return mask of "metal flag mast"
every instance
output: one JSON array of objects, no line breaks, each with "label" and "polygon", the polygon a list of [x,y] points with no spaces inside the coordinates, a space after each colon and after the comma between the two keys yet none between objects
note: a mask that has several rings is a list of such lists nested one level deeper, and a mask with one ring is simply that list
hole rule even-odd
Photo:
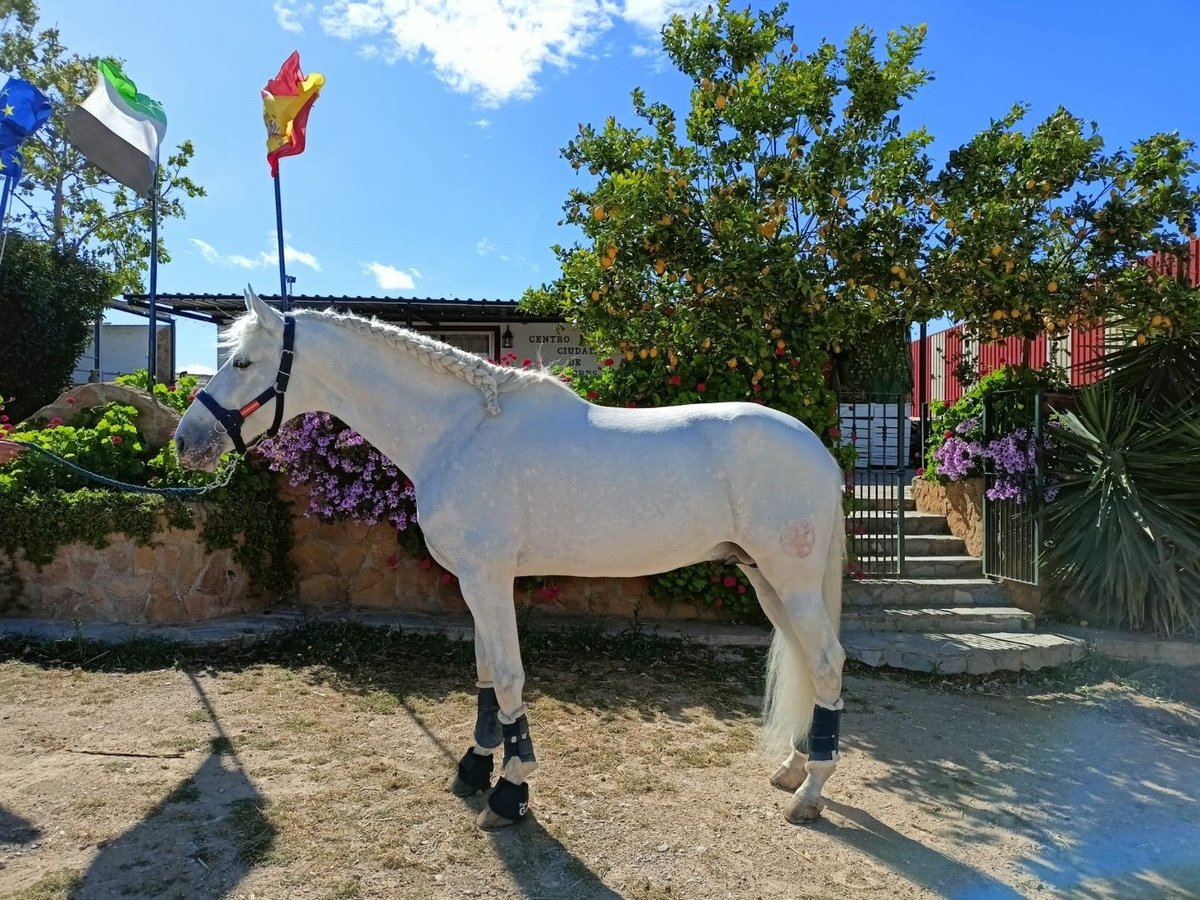
[{"label": "metal flag mast", "polygon": [[152,217],[149,283],[149,329],[147,371],[149,387],[152,392],[156,382],[157,368],[157,276],[158,260],[159,176],[158,157],[156,152],[154,175],[151,190],[151,213]]},{"label": "metal flag mast", "polygon": [[274,184],[278,250],[278,259],[280,278],[280,306],[282,311],[286,312],[290,310],[290,299],[287,289],[288,278],[286,272],[286,267],[282,211],[281,198],[280,177],[277,170],[273,177]]}]

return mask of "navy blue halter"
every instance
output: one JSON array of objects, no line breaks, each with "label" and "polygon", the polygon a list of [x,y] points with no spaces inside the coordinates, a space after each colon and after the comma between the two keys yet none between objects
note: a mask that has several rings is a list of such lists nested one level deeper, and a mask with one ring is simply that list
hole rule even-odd
[{"label": "navy blue halter", "polygon": [[274,422],[265,434],[271,438],[278,432],[283,420],[285,395],[287,390],[294,353],[295,320],[293,316],[284,316],[284,336],[276,382],[240,409],[226,409],[202,388],[195,396],[213,415],[219,426],[218,430],[228,434],[238,452],[246,453],[247,447],[241,436],[241,426],[249,416],[270,400],[275,399]]}]

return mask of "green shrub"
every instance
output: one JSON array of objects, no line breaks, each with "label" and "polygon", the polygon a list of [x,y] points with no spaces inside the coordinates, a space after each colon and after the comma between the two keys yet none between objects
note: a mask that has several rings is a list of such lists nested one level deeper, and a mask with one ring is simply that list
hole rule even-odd
[{"label": "green shrub", "polygon": [[1162,635],[1187,634],[1200,639],[1200,399],[1200,331],[1173,334],[1146,344],[1114,348],[1105,356],[1107,379],[1079,393],[1077,410],[1059,414],[1049,430],[1048,477],[1059,484],[1058,498],[1045,509],[1048,541],[1044,558],[1045,572],[1059,591],[1070,595],[1097,620],[1138,629],[1149,627]]},{"label": "green shrub", "polygon": [[198,385],[195,377],[186,374],[172,384],[164,384],[157,381],[151,389],[149,376],[146,369],[138,369],[131,373],[116,377],[115,383],[150,391],[158,402],[174,409],[182,414],[190,404],[192,396]]}]

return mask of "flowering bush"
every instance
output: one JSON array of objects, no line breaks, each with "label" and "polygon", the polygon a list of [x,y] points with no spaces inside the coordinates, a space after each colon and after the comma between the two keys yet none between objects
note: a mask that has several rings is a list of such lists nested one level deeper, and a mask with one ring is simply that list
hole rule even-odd
[{"label": "flowering bush", "polygon": [[188,375],[181,376],[176,383],[168,384],[156,383],[151,390],[147,369],[138,369],[131,373],[116,377],[115,383],[150,391],[156,400],[162,404],[173,408],[182,414],[189,406],[197,385],[196,377]]},{"label": "flowering bush", "polygon": [[397,467],[356,432],[328,413],[308,413],[285,425],[275,437],[262,441],[257,449],[272,471],[286,473],[292,486],[308,485],[309,503],[305,516],[315,515],[326,521],[343,519],[372,525],[385,520],[402,533],[416,522],[415,499],[411,482],[404,478]]}]

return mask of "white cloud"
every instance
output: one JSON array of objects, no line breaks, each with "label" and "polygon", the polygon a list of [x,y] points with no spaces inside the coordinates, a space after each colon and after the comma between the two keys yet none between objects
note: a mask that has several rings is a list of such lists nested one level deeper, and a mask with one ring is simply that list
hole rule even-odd
[{"label": "white cloud", "polygon": [[301,18],[311,16],[315,10],[312,3],[297,4],[295,0],[276,0],[273,5],[278,25],[285,31],[298,34],[303,33],[304,29]]},{"label": "white cloud", "polygon": [[[619,20],[655,34],[674,13],[690,13],[704,5],[694,0],[460,0],[333,0],[322,7],[319,20],[325,32],[340,39],[363,42],[358,51],[361,56],[392,62],[402,59],[430,63],[438,77],[455,91],[471,94],[484,106],[494,107],[511,100],[527,99],[538,92],[537,79],[546,67],[566,69]],[[286,17],[278,12],[281,28],[296,21],[290,5]]]},{"label": "white cloud", "polygon": [[[270,238],[271,248],[260,252],[252,257],[240,254],[222,254],[212,245],[200,239],[190,238],[189,241],[196,246],[206,262],[216,265],[230,266],[251,270],[278,265],[278,244],[273,233]],[[316,272],[321,272],[321,265],[314,255],[297,249],[285,241],[284,248],[286,262],[291,262],[306,266]]]},{"label": "white cloud", "polygon": [[473,125],[481,129],[485,129],[489,128],[492,123],[489,119],[485,118],[481,118],[471,123]]},{"label": "white cloud", "polygon": [[220,253],[210,244],[200,239],[190,238],[190,242],[196,246],[206,261],[210,263],[217,263],[220,259]]},{"label": "white cloud", "polygon": [[194,362],[185,364],[178,367],[178,372],[183,373],[185,372],[191,375],[208,375],[210,376],[215,374],[215,370],[210,364]]},{"label": "white cloud", "polygon": [[485,256],[494,252],[497,248],[494,242],[485,237],[480,239],[476,245],[476,251],[478,255]]},{"label": "white cloud", "polygon": [[670,21],[675,14],[687,16],[701,9],[704,4],[685,0],[625,0],[620,16],[627,21],[657,34],[663,25]]},{"label": "white cloud", "polygon": [[415,287],[415,280],[422,277],[420,272],[414,268],[407,270],[398,269],[392,266],[378,262],[362,263],[363,271],[373,275],[379,288],[386,291],[412,291]]}]

